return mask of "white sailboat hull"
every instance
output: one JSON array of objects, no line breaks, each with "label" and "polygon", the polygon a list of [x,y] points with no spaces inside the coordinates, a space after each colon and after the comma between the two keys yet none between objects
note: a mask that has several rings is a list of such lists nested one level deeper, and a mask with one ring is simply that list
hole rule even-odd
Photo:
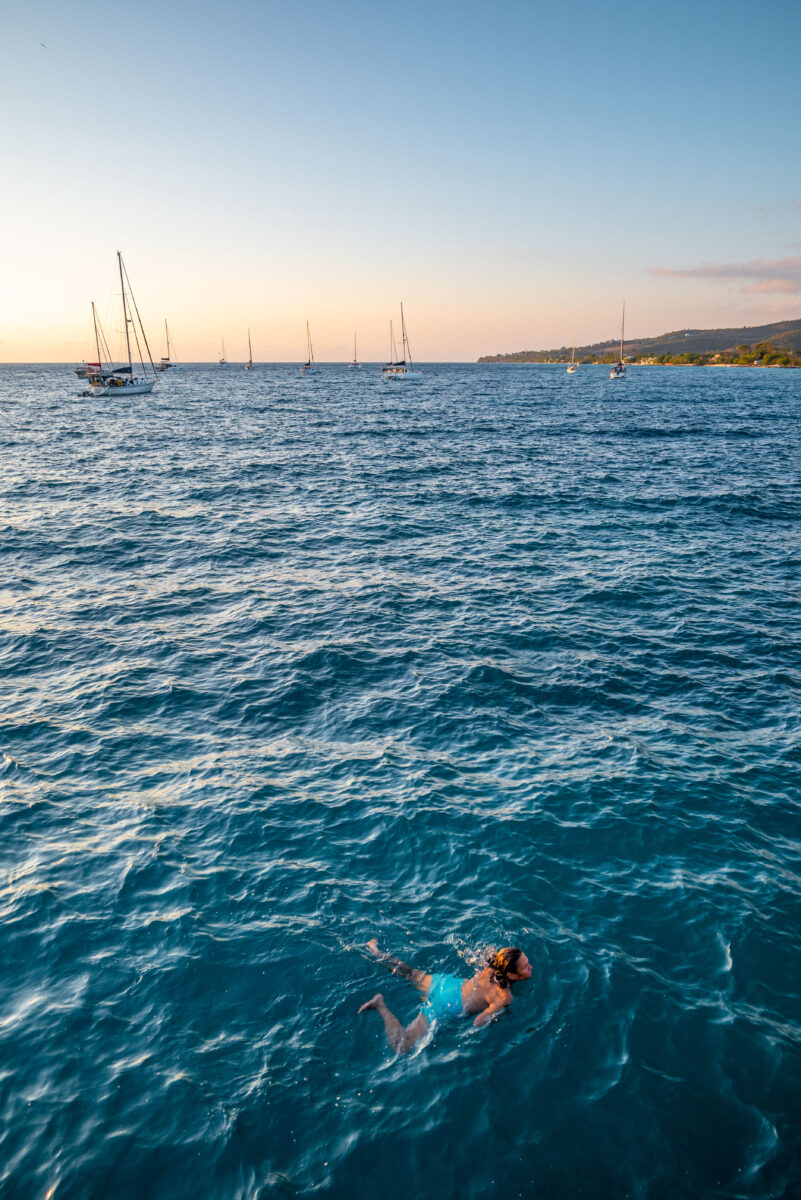
[{"label": "white sailboat hull", "polygon": [[139,380],[135,379],[130,382],[125,382],[115,385],[92,385],[91,394],[95,396],[115,396],[119,397],[133,395],[149,394],[154,390],[156,380]]}]

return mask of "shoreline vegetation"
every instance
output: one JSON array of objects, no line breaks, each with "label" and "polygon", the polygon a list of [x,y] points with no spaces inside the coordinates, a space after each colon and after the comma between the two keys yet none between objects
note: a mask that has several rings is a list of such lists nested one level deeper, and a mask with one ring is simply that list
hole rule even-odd
[{"label": "shoreline vegetation", "polygon": [[[769,326],[735,329],[705,330],[684,330],[646,339],[630,339],[624,361],[628,364],[639,365],[711,366],[724,367],[728,366],[801,368],[801,320],[780,322]],[[518,352],[483,356],[478,359],[478,363],[541,363],[568,364],[571,360],[572,347],[562,347],[558,349]],[[583,365],[608,365],[619,361],[617,340],[576,348],[576,361]]]}]

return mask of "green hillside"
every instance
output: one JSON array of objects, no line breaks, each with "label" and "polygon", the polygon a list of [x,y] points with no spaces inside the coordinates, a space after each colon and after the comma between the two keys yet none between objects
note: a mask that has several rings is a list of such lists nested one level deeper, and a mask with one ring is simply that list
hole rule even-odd
[{"label": "green hillside", "polygon": [[[689,329],[665,333],[656,337],[627,339],[625,347],[626,357],[635,360],[663,358],[685,361],[690,357],[711,360],[717,357],[724,361],[751,362],[758,358],[762,359],[774,352],[790,361],[775,365],[800,365],[791,360],[801,358],[801,319],[777,322],[764,326],[700,330]],[[480,357],[480,363],[567,361],[571,355],[571,346],[545,350],[530,350]],[[617,357],[619,342],[613,339],[608,341],[576,348],[576,357],[582,361],[606,361]]]}]

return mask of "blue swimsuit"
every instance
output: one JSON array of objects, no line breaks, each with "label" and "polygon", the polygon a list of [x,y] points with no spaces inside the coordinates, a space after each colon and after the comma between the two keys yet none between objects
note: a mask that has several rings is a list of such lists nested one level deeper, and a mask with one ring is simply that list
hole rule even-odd
[{"label": "blue swimsuit", "polygon": [[435,972],[432,976],[432,981],[425,1001],[421,1007],[421,1011],[429,1022],[450,1020],[462,1016],[463,1012],[461,989],[463,981],[460,977]]}]

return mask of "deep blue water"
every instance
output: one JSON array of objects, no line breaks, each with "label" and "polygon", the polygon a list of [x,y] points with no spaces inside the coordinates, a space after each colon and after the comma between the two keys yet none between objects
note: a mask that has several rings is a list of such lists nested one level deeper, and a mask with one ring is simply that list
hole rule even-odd
[{"label": "deep blue water", "polygon": [[[389,1197],[781,1197],[801,1194],[801,539],[801,373],[790,371],[641,368],[614,385],[603,368],[436,366],[419,385],[385,386],[374,371],[188,368],[150,398],[82,400],[66,367],[0,367],[0,948],[0,1195],[4,1198]],[[412,1057],[392,1057],[375,1014],[355,1011],[378,987],[404,1022],[417,1011],[413,990],[358,951],[370,936],[419,967],[468,974],[487,945],[521,944],[535,967],[506,1014],[489,1028],[444,1027]]]}]

